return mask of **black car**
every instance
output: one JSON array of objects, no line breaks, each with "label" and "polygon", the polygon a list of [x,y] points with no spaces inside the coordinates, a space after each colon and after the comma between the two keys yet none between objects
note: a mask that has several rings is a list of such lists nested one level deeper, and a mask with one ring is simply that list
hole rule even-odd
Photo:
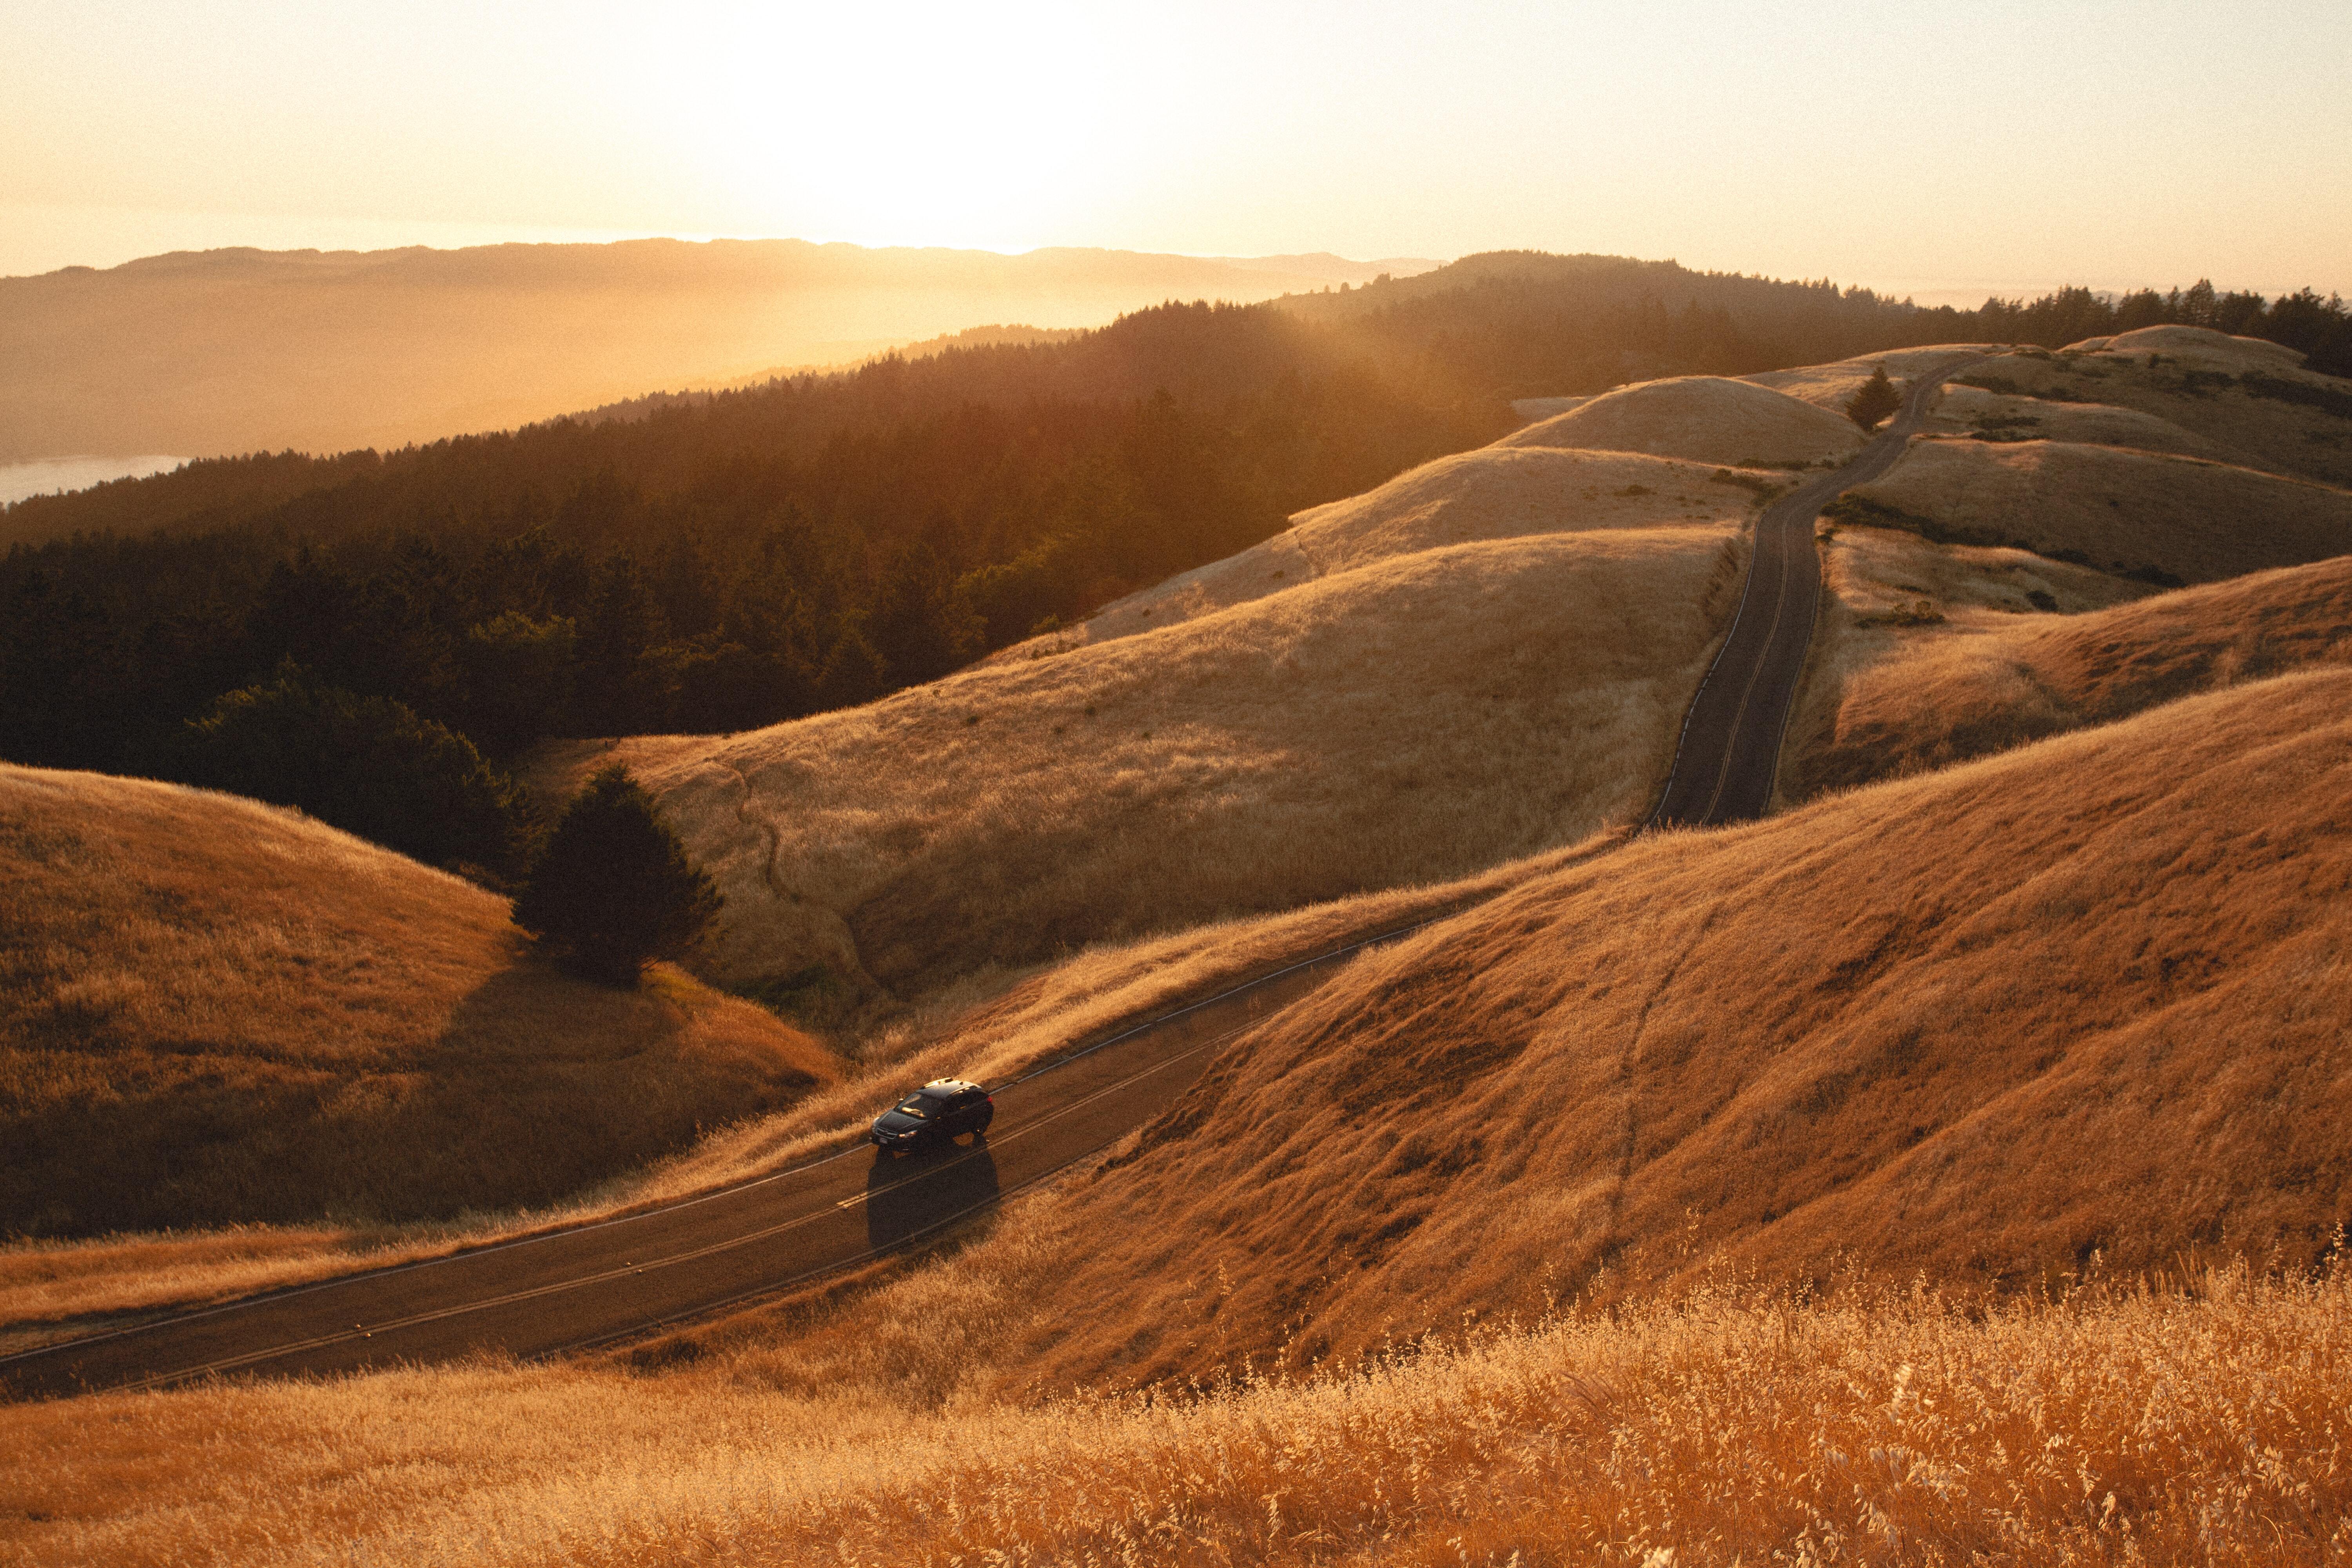
[{"label": "black car", "polygon": [[992,1100],[982,1086],[950,1078],[929,1082],[874,1121],[870,1134],[875,1144],[887,1151],[905,1152],[936,1146],[965,1132],[982,1133],[993,1118]]}]

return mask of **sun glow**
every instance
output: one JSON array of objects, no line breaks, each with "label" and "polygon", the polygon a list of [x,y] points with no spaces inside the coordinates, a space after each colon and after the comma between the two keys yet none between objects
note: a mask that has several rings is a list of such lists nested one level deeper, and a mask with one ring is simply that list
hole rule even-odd
[{"label": "sun glow", "polygon": [[[684,162],[702,171],[721,196],[776,229],[885,242],[1019,247],[1098,204],[1118,181],[1121,166],[1164,140],[1164,121],[1182,95],[1189,49],[1181,35],[1150,37],[1131,14],[1070,7],[1016,15],[936,5],[878,11],[776,12],[748,6],[675,41],[658,78]],[[645,81],[642,58],[614,64]]]},{"label": "sun glow", "polygon": [[[2079,282],[2119,289],[2212,277],[2226,288],[2352,288],[2352,98],[2340,90],[2352,14],[2339,0],[2276,0],[2262,26],[2217,30],[2189,0],[2147,0],[2135,26],[2095,6],[1885,9],[1850,0],[1679,0],[1637,8],[1591,1],[1141,0],[1117,7],[1030,0],[990,7],[735,0],[405,0],[400,6],[250,0],[72,6],[0,3],[0,55],[28,62],[0,103],[0,272],[116,261],[184,244],[353,244],[359,224],[389,225],[392,243],[627,234],[762,236],[1014,249],[1061,244],[1244,255],[1327,249],[1369,258],[1524,247],[1677,258],[1686,264],[1973,295]],[[1903,136],[1929,78],[1954,109]]]}]

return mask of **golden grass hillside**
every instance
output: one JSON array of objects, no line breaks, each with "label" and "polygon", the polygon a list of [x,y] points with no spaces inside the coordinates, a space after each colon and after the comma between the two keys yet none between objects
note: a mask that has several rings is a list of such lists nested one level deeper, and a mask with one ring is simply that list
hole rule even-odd
[{"label": "golden grass hillside", "polygon": [[[0,1410],[0,1439],[22,1460],[0,1471],[0,1557],[70,1568],[365,1563],[415,1568],[818,1563],[919,1568],[979,1563],[1500,1565],[1964,1564],[2328,1563],[2352,1546],[2352,1282],[2342,1270],[2305,1282],[2263,1282],[2225,1270],[2179,1294],[2103,1289],[1973,1312],[1925,1294],[1808,1304],[1723,1292],[1422,1348],[1366,1371],[1146,1403],[1081,1397],[1032,1409],[990,1404],[970,1357],[933,1354],[801,1393],[786,1352],[751,1346],[651,1376],[622,1365],[470,1366],[342,1381],[123,1394]],[[928,1301],[958,1325],[1019,1321],[1024,1302]]]},{"label": "golden grass hillside", "polygon": [[2096,574],[2052,565],[2022,552],[1943,550],[1902,533],[1842,530],[1826,549],[1832,603],[1817,635],[1821,647],[1782,762],[1782,787],[1790,798],[1949,765],[2065,731],[2109,722],[2168,700],[2316,664],[2352,664],[2352,556],[2266,572],[2060,617],[2038,614],[2025,595],[2041,592],[2053,609],[2084,608],[2063,581],[2071,571],[2080,587],[2096,588]]},{"label": "golden grass hillside", "polygon": [[1299,512],[1285,531],[1234,555],[1188,572],[1114,602],[1078,626],[1000,652],[992,662],[1002,663],[1157,629],[1289,591],[1306,582],[1445,545],[1532,535],[1739,522],[1767,496],[1789,482],[1784,477],[1636,454],[1496,445],[1433,460],[1363,494]]},{"label": "golden grass hillside", "polygon": [[2232,449],[2163,417],[2134,409],[2096,403],[2063,402],[1995,393],[1962,383],[1947,384],[1926,428],[1932,433],[1963,434],[1991,441],[2041,440],[2118,447],[2227,461],[2234,456]]},{"label": "golden grass hillside", "polygon": [[1745,554],[1725,526],[1561,534],[1464,544],[1376,563],[1141,637],[979,668],[875,704],[730,738],[645,738],[551,756],[538,781],[554,792],[607,756],[626,763],[653,791],[728,898],[707,962],[730,982],[914,994],[992,966],[1019,967],[1087,946],[1392,887],[1447,879],[1584,837],[1642,811],[1668,762],[1683,710],[1736,599]]},{"label": "golden grass hillside", "polygon": [[530,960],[500,898],[290,813],[226,795],[140,781],[0,765],[0,1231],[61,1236],[129,1228],[321,1218],[394,1219],[537,1204],[684,1145],[698,1130],[779,1107],[835,1076],[828,1052],[757,1007],[714,994],[672,969],[635,994],[577,981]]},{"label": "golden grass hillside", "polygon": [[2085,342],[2061,351],[2022,348],[1962,372],[1966,381],[1994,392],[2051,402],[2122,406],[2156,417],[2228,449],[2231,461],[2344,488],[2352,486],[2352,382],[2301,369],[2298,354],[2279,345],[2187,327],[2162,327]]},{"label": "golden grass hillside", "polygon": [[1528,884],[1349,970],[1220,1058],[1198,1087],[1066,1205],[1073,1247],[1011,1359],[1042,1379],[1180,1380],[1255,1358],[1342,1359],[1475,1315],[1539,1314],[1548,1298],[1634,1290],[1717,1266],[1801,1280],[1853,1267],[1990,1287],[2024,1287],[2098,1258],[2129,1272],[2213,1248],[2309,1261],[2352,1214],[2352,1160],[2340,1135],[2352,1096],[2352,670],[2283,676],[1728,831],[1661,835]]},{"label": "golden grass hillside", "polygon": [[2264,471],[2186,457],[2045,440],[1997,444],[1964,439],[1916,440],[1885,477],[1851,491],[1831,509],[1831,515],[1856,521],[1910,527],[1943,542],[2013,545],[2123,574],[2204,582],[2352,552],[2352,491]]},{"label": "golden grass hillside", "polygon": [[1896,350],[1825,364],[1756,374],[1739,379],[1758,385],[1780,391],[1842,417],[1846,404],[1882,365],[1898,386],[1970,354],[1991,355],[2006,353],[2004,345],[1955,343]]},{"label": "golden grass hillside", "polygon": [[2297,350],[2263,339],[2222,333],[2211,329],[2169,323],[2140,329],[2121,334],[2084,340],[2066,348],[2072,353],[2113,354],[2121,358],[2152,353],[2201,368],[2224,369],[2242,372],[2250,369],[2278,371],[2301,369],[2305,356]]},{"label": "golden grass hillside", "polygon": [[871,1116],[915,1085],[947,1075],[995,1083],[1186,1002],[1466,907],[1531,877],[1610,851],[1622,836],[1608,835],[1451,883],[1396,889],[1253,919],[1212,922],[1133,943],[1095,945],[1073,957],[1023,972],[981,975],[843,1032],[840,1077],[774,1113],[715,1128],[677,1153],[577,1191],[545,1209],[469,1213],[451,1219],[395,1225],[236,1226],[220,1229],[0,1244],[0,1354],[54,1340],[104,1315],[211,1302],[366,1268],[416,1260],[563,1224],[584,1222],[758,1177],[859,1140]]},{"label": "golden grass hillside", "polygon": [[1575,448],[1642,453],[1710,463],[1746,466],[1832,464],[1857,451],[1865,437],[1849,417],[1786,393],[1746,381],[1710,376],[1685,376],[1640,384],[1613,390],[1502,437],[1496,445],[1505,448]]}]

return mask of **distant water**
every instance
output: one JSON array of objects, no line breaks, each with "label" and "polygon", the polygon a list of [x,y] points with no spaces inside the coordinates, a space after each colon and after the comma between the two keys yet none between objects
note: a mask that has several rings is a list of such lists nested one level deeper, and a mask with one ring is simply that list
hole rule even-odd
[{"label": "distant water", "polygon": [[151,455],[116,458],[80,457],[40,459],[13,464],[0,464],[0,506],[37,495],[85,489],[108,480],[169,471],[189,459],[174,456]]}]

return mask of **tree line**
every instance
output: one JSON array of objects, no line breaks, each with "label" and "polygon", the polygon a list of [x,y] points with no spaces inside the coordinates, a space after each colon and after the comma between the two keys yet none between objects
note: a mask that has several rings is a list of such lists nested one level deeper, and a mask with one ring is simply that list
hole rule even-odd
[{"label": "tree line", "polygon": [[[1346,369],[1208,404],[1163,390],[1124,402],[971,405],[894,424],[841,429],[814,452],[739,446],[663,490],[615,461],[572,477],[528,434],[464,453],[475,492],[427,464],[385,464],[231,522],[74,536],[12,549],[0,568],[0,756],[22,763],[172,778],[289,803],[428,860],[506,880],[526,863],[536,817],[505,773],[521,749],[544,737],[739,730],[862,702],[926,679],[1153,581],[1241,549],[1279,529],[1289,511],[1374,485],[1402,468],[1492,438],[1511,424],[1502,404],[1433,406]],[[692,411],[652,422],[701,436]],[[583,433],[559,429],[547,443],[570,449]]]},{"label": "tree line", "polygon": [[2031,301],[1990,299],[1973,314],[1980,341],[2028,342],[2053,348],[2094,337],[2114,335],[2158,325],[2188,325],[2274,342],[2305,353],[2307,369],[2336,376],[2352,376],[2352,311],[2337,295],[2324,299],[2307,288],[2270,300],[2252,291],[2219,292],[2208,279],[2183,289],[2176,288],[2161,294],[2150,288],[2111,298],[2083,288],[2063,289]]},{"label": "tree line", "polygon": [[2108,302],[2080,289],[1969,312],[1923,309],[1858,289],[1694,272],[1668,263],[1500,254],[1389,283],[1251,307],[1171,304],[1055,343],[994,343],[658,406],[640,419],[566,420],[386,453],[235,457],[6,509],[0,563],[0,755],[16,762],[183,779],[289,803],[426,859],[501,879],[523,863],[537,817],[505,770],[541,737],[740,730],[872,700],[1270,535],[1297,510],[1360,491],[1423,460],[1484,443],[1511,426],[1508,396],[1588,392],[1658,374],[1747,373],[1943,340],[2064,341],[2172,318],[2321,346],[2345,341],[2341,301],[2215,294],[2210,285]]}]

